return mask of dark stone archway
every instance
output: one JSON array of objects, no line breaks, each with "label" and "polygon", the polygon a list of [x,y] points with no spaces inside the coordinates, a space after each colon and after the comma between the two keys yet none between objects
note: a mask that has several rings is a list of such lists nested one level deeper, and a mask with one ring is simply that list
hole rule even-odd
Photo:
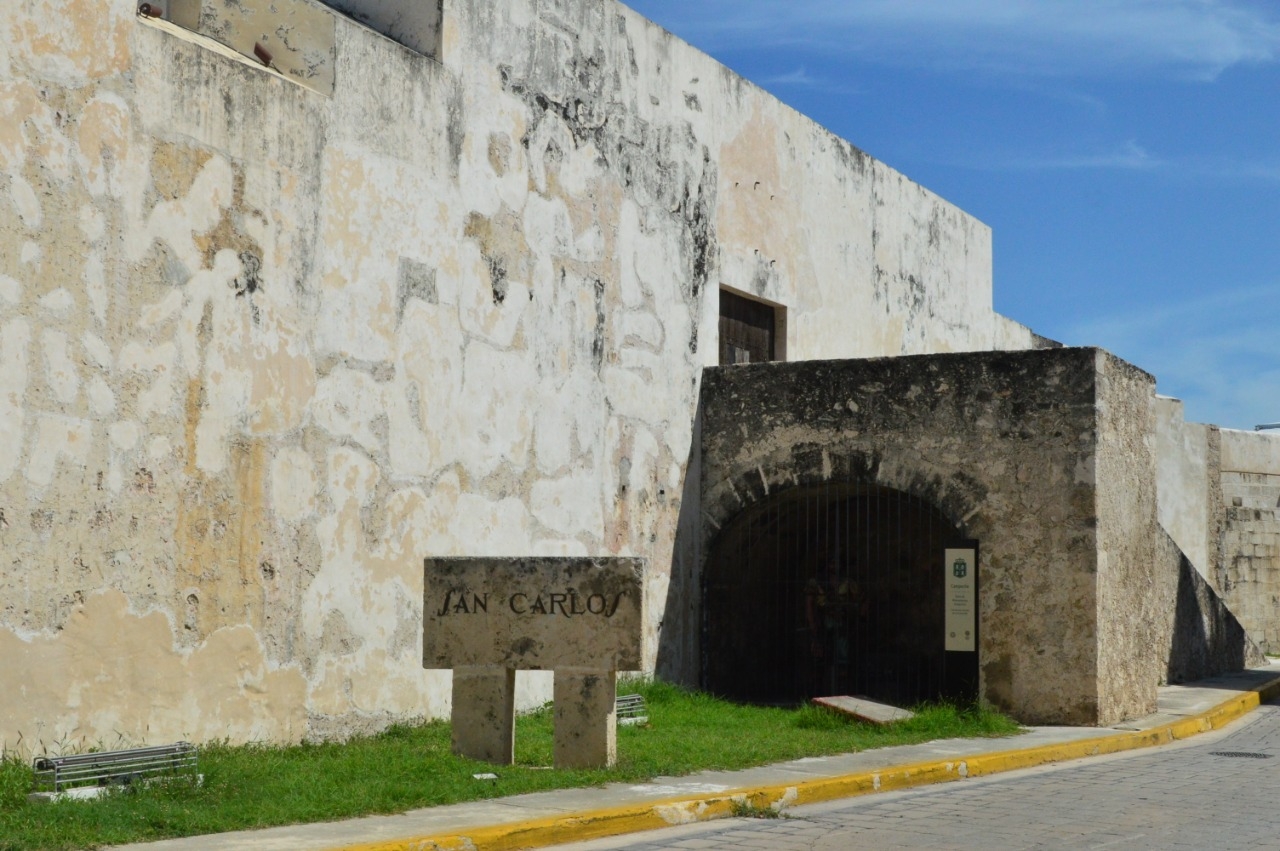
[{"label": "dark stone archway", "polygon": [[905,706],[944,697],[967,702],[977,697],[976,654],[944,653],[944,551],[969,544],[955,523],[927,501],[907,493],[854,479],[793,487],[778,492],[744,510],[715,538],[706,565],[703,584],[703,683],[709,691],[732,699],[775,705],[795,704],[819,695],[856,694]]},{"label": "dark stone archway", "polygon": [[[704,373],[701,428],[699,566],[714,579],[713,546],[758,506],[789,489],[856,481],[922,498],[980,542],[979,575],[979,695],[1028,723],[1105,724],[1154,712],[1156,687],[1163,673],[1158,650],[1161,616],[1149,591],[1158,585],[1156,539],[1152,377],[1098,349],[1056,349],[754,365],[709,369]],[[720,639],[708,636],[703,656]],[[745,646],[742,654],[762,653],[759,646]]]}]

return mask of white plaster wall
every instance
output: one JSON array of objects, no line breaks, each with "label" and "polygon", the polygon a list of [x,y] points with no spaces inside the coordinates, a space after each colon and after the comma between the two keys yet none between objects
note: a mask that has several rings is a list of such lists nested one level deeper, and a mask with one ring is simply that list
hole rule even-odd
[{"label": "white plaster wall", "polygon": [[[446,2],[440,64],[335,14],[331,97],[136,18],[134,0],[0,0],[0,681],[23,685],[0,692],[0,741],[205,738],[284,740],[343,735],[448,711],[448,675],[420,670],[421,559],[428,555],[620,554],[647,557],[650,568],[646,659],[690,650],[660,647],[660,624],[687,591],[677,524],[685,503],[700,367],[716,358],[716,290],[722,281],[789,306],[791,356],[809,358],[1012,347],[1031,335],[992,313],[988,229],[613,2]],[[547,697],[546,676],[521,677],[525,705]]]},{"label": "white plaster wall", "polygon": [[1183,402],[1173,398],[1157,396],[1155,401],[1158,520],[1200,574],[1213,583],[1213,564],[1210,558],[1211,546],[1216,547],[1216,541],[1210,542],[1209,520],[1217,508],[1210,505],[1209,426],[1185,422]]},{"label": "white plaster wall", "polygon": [[1222,434],[1221,464],[1223,472],[1232,472],[1265,475],[1280,475],[1280,433],[1272,431],[1257,432],[1223,429]]}]

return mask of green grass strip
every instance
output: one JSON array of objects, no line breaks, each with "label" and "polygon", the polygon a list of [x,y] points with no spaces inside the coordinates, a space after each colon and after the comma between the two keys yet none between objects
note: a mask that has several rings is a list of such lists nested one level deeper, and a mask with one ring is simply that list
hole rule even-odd
[{"label": "green grass strip", "polygon": [[[914,718],[885,727],[862,724],[815,706],[781,709],[737,705],[659,682],[623,683],[623,690],[641,692],[649,705],[650,725],[618,729],[618,767],[608,770],[552,770],[552,711],[544,709],[518,719],[516,765],[499,769],[452,755],[448,721],[395,726],[377,735],[344,742],[282,746],[204,745],[199,752],[204,785],[173,783],[131,789],[93,801],[34,805],[25,799],[33,783],[29,761],[0,760],[0,851],[52,851],[364,816],[555,789],[594,786],[617,781],[635,782],[711,769],[739,769],[808,756],[821,756],[938,739],[1007,736],[1020,730],[1010,719],[980,707],[922,706]],[[477,781],[472,775],[492,771],[500,775],[496,781]]]}]

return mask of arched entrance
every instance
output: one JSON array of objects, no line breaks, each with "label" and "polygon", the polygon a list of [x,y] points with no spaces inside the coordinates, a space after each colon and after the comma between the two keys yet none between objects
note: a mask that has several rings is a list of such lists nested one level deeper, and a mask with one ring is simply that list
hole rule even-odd
[{"label": "arched entrance", "polygon": [[714,694],[751,703],[790,705],[821,695],[860,695],[902,706],[945,697],[968,702],[977,695],[977,652],[948,653],[944,641],[947,598],[946,550],[977,546],[934,506],[907,493],[865,483],[853,482],[794,487],[749,507],[722,530],[712,547],[703,578],[703,685]]}]

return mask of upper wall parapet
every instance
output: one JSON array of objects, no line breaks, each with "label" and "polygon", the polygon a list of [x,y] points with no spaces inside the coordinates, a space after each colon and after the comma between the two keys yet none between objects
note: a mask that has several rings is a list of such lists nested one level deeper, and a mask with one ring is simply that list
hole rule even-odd
[{"label": "upper wall parapet", "polygon": [[428,58],[439,60],[441,41],[442,0],[415,3],[408,0],[334,0],[324,3],[311,0],[150,0],[139,5],[139,15],[147,20],[162,22],[200,37],[210,49],[229,48],[232,56],[263,66],[288,80],[325,95],[332,95],[336,81],[336,20],[341,14]]},{"label": "upper wall parapet", "polygon": [[1221,467],[1224,472],[1234,472],[1264,475],[1280,475],[1280,432],[1255,432],[1239,430],[1223,429],[1221,433],[1222,437],[1222,456]]},{"label": "upper wall parapet", "polygon": [[443,12],[443,0],[320,0],[327,5],[397,42],[425,56],[439,60],[441,51]]}]

